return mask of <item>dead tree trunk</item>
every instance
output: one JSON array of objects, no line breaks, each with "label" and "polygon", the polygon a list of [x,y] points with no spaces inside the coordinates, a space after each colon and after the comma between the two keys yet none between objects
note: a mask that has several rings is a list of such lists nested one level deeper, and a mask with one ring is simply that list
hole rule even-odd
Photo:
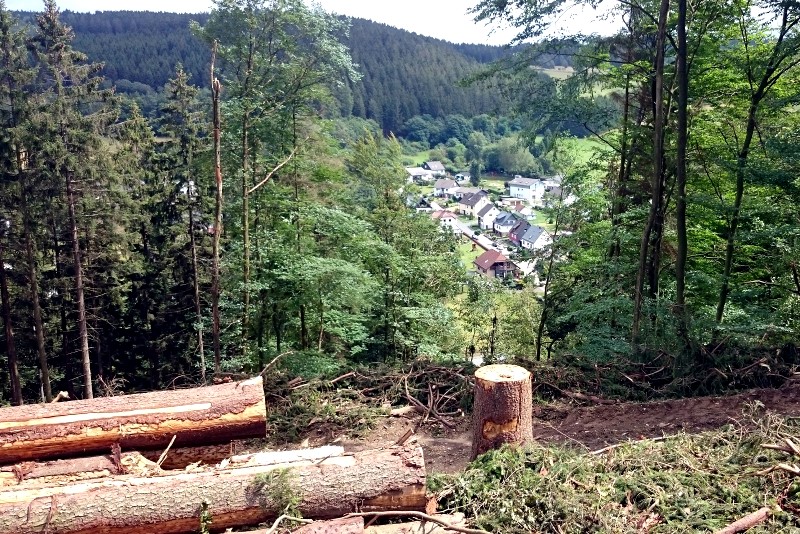
[{"label": "dead tree trunk", "polygon": [[10,408],[0,411],[0,464],[35,459],[76,456],[97,451],[105,452],[115,443],[124,448],[163,448],[176,436],[174,445],[179,446],[219,443],[241,438],[264,436],[266,423],[265,401],[261,377],[243,382],[189,389],[139,394],[80,401]]},{"label": "dead tree trunk", "polygon": [[261,466],[164,476],[144,477],[123,476],[105,480],[25,490],[0,492],[0,531],[18,534],[38,534],[45,531],[51,534],[172,534],[200,531],[201,510],[209,514],[214,530],[257,524],[283,514],[288,502],[295,504],[304,517],[325,519],[340,516],[352,511],[409,510],[423,511],[426,505],[425,468],[421,447],[387,449],[366,451],[316,462],[304,462],[280,466]]},{"label": "dead tree trunk", "polygon": [[531,373],[522,367],[504,364],[481,367],[475,372],[475,397],[474,401],[472,459],[485,452],[498,448],[504,444],[521,445],[532,441],[532,382]]}]

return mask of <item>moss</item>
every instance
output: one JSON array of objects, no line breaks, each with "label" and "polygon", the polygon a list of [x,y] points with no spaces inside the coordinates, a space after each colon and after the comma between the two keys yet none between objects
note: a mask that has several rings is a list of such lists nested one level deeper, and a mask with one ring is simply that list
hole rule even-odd
[{"label": "moss", "polygon": [[294,517],[301,517],[299,507],[301,500],[301,496],[297,489],[293,486],[293,480],[290,469],[277,469],[258,475],[255,479],[255,487],[261,498],[262,505],[267,509],[277,511],[278,514],[285,514]]}]

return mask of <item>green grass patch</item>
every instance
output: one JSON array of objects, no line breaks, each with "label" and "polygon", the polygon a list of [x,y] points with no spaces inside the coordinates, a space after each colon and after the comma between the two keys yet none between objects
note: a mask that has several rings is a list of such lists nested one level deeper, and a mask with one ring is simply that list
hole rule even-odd
[{"label": "green grass patch", "polygon": [[484,252],[483,249],[475,245],[473,249],[474,243],[471,241],[459,245],[458,250],[460,259],[464,266],[469,270],[473,270],[473,262],[478,256]]},{"label": "green grass patch", "polygon": [[775,511],[767,522],[747,532],[798,532],[800,518],[778,509],[776,503],[785,494],[785,504],[797,506],[798,483],[783,471],[760,473],[786,459],[786,454],[761,448],[763,444],[780,442],[781,437],[800,433],[798,420],[757,413],[754,404],[746,423],[732,424],[720,430],[696,435],[678,435],[660,441],[648,440],[626,444],[602,454],[593,455],[577,450],[535,444],[524,450],[503,449],[480,456],[464,473],[457,475],[434,475],[429,481],[430,489],[439,495],[439,509],[441,513],[463,512],[481,528],[506,534],[540,532],[583,533],[663,533],[715,531],[765,505],[773,505]]}]

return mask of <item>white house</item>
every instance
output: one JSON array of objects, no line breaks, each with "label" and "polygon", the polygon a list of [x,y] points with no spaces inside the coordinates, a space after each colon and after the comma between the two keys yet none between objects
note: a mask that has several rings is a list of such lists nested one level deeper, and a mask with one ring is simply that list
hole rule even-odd
[{"label": "white house", "polygon": [[504,211],[499,213],[494,220],[493,227],[494,232],[502,236],[507,236],[518,220],[515,216],[508,212]]},{"label": "white house", "polygon": [[434,195],[437,197],[449,197],[453,196],[458,188],[457,184],[454,180],[448,179],[438,179],[434,185]]},{"label": "white house", "polygon": [[407,183],[429,183],[433,181],[434,177],[433,173],[429,170],[418,167],[406,167],[405,169],[409,176],[408,175]]},{"label": "white house", "polygon": [[523,199],[531,204],[540,205],[545,191],[545,185],[542,180],[530,178],[524,178],[518,175],[515,178],[507,183],[510,196]]},{"label": "white house", "polygon": [[431,172],[432,172],[435,177],[441,177],[447,174],[446,170],[443,164],[439,161],[428,161],[423,164],[422,168]]},{"label": "white house", "polygon": [[483,208],[490,203],[487,193],[483,191],[480,191],[476,193],[463,196],[459,202],[458,209],[461,214],[471,217],[473,217]]},{"label": "white house", "polygon": [[520,247],[531,250],[540,250],[546,247],[552,243],[552,237],[543,227],[536,225],[531,225],[522,236],[520,242]]},{"label": "white house", "polygon": [[488,204],[478,211],[477,216],[478,220],[479,228],[483,230],[492,230],[494,222],[497,216],[501,212],[492,204]]},{"label": "white house", "polygon": [[448,229],[456,234],[460,234],[460,230],[457,224],[458,220],[457,216],[453,213],[447,210],[437,210],[430,215],[433,219],[438,221],[442,229]]},{"label": "white house", "polygon": [[464,172],[460,172],[462,173],[457,173],[455,176],[455,180],[459,183],[465,182],[469,182],[471,177],[470,173]]}]

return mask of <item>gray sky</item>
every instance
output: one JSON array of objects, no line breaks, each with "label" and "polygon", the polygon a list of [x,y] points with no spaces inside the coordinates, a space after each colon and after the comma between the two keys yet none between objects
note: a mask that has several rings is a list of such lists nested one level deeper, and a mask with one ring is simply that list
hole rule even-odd
[{"label": "gray sky", "polygon": [[[492,28],[474,23],[466,12],[480,0],[316,0],[326,11],[373,20],[424,35],[432,36],[456,43],[464,42],[471,43],[506,44],[514,34],[507,28]],[[58,0],[60,9],[82,12],[125,10],[141,11],[200,12],[211,10],[212,0]],[[585,11],[560,21],[560,25],[572,33],[577,30],[602,32],[609,25],[594,21],[594,13]],[[40,11],[44,2],[39,0],[5,0],[10,10]]]}]

